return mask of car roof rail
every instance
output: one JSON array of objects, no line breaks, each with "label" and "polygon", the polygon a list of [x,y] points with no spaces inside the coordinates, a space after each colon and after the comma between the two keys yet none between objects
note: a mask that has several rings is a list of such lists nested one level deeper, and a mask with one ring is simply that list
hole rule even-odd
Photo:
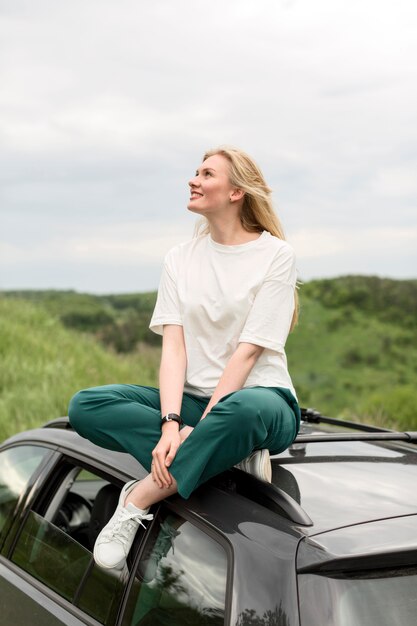
[{"label": "car roof rail", "polygon": [[382,441],[399,440],[413,443],[417,443],[417,431],[410,431],[400,432],[376,426],[325,416],[315,409],[311,408],[301,408],[301,420],[306,423],[310,423],[317,424],[322,423],[341,426],[361,432],[351,433],[325,433],[299,434],[293,442],[296,443],[342,441],[362,441],[367,440]]},{"label": "car roof rail", "polygon": [[345,427],[366,432],[396,432],[391,430],[376,426],[342,419],[325,416],[315,409],[313,408],[301,408],[301,421],[308,423],[316,423],[314,424],[323,423],[345,426]]},{"label": "car roof rail", "polygon": [[72,427],[69,421],[69,417],[67,416],[63,416],[49,421],[42,426],[44,428],[55,428],[67,430],[72,430]]},{"label": "car roof rail", "polygon": [[[359,433],[326,433],[298,434],[293,443],[324,442],[351,441],[405,441],[411,443],[417,443],[417,431],[408,431],[400,432],[359,423],[345,421],[340,419],[323,416],[314,409],[301,409],[302,415],[302,420],[309,423],[326,423],[346,426],[353,429],[363,431]],[[49,421],[43,425],[43,428],[56,428],[66,430],[73,430],[70,422],[68,416],[63,416]]]},{"label": "car roof rail", "polygon": [[323,433],[301,434],[296,437],[293,443],[323,442],[362,441],[405,441],[411,443],[417,443],[417,431],[413,431],[397,432],[394,431],[390,432],[341,433]]}]

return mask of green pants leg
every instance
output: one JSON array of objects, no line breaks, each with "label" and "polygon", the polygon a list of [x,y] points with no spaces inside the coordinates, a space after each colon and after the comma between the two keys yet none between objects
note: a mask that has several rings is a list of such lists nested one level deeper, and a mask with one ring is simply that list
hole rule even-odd
[{"label": "green pants leg", "polygon": [[205,419],[198,423],[191,434],[181,446],[169,470],[177,481],[179,494],[186,498],[200,485],[215,475],[231,467],[246,457],[255,449],[266,448],[276,454],[286,449],[294,439],[299,429],[299,408],[292,394],[287,390],[276,388],[254,387],[237,391],[222,398],[212,409]]},{"label": "green pants leg", "polygon": [[[256,387],[241,390],[228,395],[215,405],[204,420],[199,421],[209,399],[184,394],[181,414],[185,423],[195,427],[192,433],[180,447],[170,469],[177,482],[180,495],[186,498],[201,484],[213,476],[233,466],[257,448],[267,448],[275,454],[283,450],[293,441],[299,426],[299,410],[296,401],[287,389]],[[155,388],[132,385],[109,385],[80,391],[70,401],[69,412],[70,421],[75,430],[98,445],[109,449],[131,453],[149,472],[152,452],[160,437],[160,412],[159,391]]]}]

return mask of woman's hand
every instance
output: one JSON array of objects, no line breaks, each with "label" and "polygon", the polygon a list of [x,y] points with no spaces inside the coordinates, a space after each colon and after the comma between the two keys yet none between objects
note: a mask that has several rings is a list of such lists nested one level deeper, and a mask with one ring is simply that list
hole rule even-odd
[{"label": "woman's hand", "polygon": [[192,432],[195,429],[192,427],[188,426],[184,426],[179,432],[181,443],[182,444],[188,437]]},{"label": "woman's hand", "polygon": [[180,444],[182,443],[177,422],[163,424],[161,437],[158,443],[152,452],[153,459],[151,469],[152,476],[159,488],[171,487],[173,479],[167,468],[169,467],[174,459]]}]

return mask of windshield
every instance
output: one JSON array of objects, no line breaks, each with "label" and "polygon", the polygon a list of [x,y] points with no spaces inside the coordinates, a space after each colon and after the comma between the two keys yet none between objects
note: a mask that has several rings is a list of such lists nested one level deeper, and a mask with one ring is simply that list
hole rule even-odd
[{"label": "windshield", "polygon": [[355,576],[333,578],[321,575],[305,574],[299,575],[300,609],[301,626],[351,626],[355,624],[363,624],[367,626],[408,626],[416,624],[417,608],[417,568],[400,568],[402,569],[359,574]]}]

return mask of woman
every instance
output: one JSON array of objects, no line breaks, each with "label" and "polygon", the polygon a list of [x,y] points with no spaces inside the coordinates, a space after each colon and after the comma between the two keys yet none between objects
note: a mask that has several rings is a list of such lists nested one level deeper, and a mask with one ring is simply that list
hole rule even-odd
[{"label": "woman", "polygon": [[205,217],[205,231],[187,243],[175,247],[167,254],[150,328],[163,336],[159,383],[160,389],[130,385],[111,385],[80,391],[71,401],[68,415],[75,430],[98,445],[132,454],[150,473],[145,479],[128,483],[122,490],[116,512],[98,537],[94,550],[95,561],[103,567],[122,568],[138,527],[153,517],[148,510],[155,503],[177,492],[186,499],[203,482],[236,464],[265,480],[271,480],[270,452],[277,454],[290,445],[299,430],[300,412],[287,367],[284,344],[296,317],[296,271],[293,250],[286,242],[270,201],[270,192],[259,169],[249,156],[239,150],[226,148],[208,152],[191,180],[188,209]]}]

